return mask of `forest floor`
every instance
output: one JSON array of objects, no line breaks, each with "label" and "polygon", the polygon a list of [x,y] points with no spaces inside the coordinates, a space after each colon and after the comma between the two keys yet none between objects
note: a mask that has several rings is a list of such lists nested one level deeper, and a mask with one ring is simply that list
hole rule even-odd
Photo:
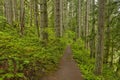
[{"label": "forest floor", "polygon": [[70,46],[68,46],[65,50],[64,54],[61,60],[59,65],[59,69],[57,71],[50,75],[42,78],[41,80],[83,80],[82,74],[81,73],[78,67],[76,62],[74,60],[72,56],[72,51]]}]

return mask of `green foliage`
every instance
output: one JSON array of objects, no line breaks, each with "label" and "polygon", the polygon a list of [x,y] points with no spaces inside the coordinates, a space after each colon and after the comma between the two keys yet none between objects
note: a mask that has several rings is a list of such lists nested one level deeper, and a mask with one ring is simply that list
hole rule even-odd
[{"label": "green foliage", "polygon": [[73,56],[77,63],[78,63],[78,67],[79,66],[84,78],[85,78],[85,80],[101,80],[99,78],[97,79],[97,78],[93,73],[94,67],[93,63],[94,65],[94,60],[91,60],[89,56],[90,56],[89,51],[86,50],[84,46],[84,42],[80,39],[79,39],[74,43],[73,43],[72,47],[74,55],[75,56]]},{"label": "green foliage", "polygon": [[72,44],[74,39],[75,39],[75,32],[74,32],[70,30],[66,30],[65,35],[64,33],[63,40],[65,41],[62,41],[68,44]]},{"label": "green foliage", "polygon": [[42,47],[41,42],[35,35],[37,35],[32,31],[35,29],[31,28],[28,28],[30,29],[26,31],[26,33],[25,37],[20,38],[18,34],[16,32],[14,28],[11,32],[9,31],[11,28],[9,26],[5,28],[7,29],[1,30],[0,31],[0,77],[2,77],[1,80],[4,79],[15,79],[19,80],[20,79],[32,79],[36,80],[43,76],[43,75],[47,74],[56,69],[60,58],[61,57],[63,52],[62,52],[65,46],[65,42],[64,42],[63,38],[59,39],[54,39],[56,38],[52,37],[53,32],[50,31],[52,30],[48,30],[50,34],[50,39],[47,45],[48,46]]},{"label": "green foliage", "polygon": [[84,42],[80,39],[79,39],[74,43],[72,45],[72,50],[74,54],[74,56],[73,56],[77,63],[78,63],[78,67],[79,66],[85,80],[119,80],[112,68],[111,69],[108,65],[104,65],[103,74],[101,76],[97,76],[94,74],[95,64],[95,59],[94,58],[90,58],[90,54],[88,50],[86,50],[84,46]]},{"label": "green foliage", "polygon": [[3,27],[5,26],[7,22],[6,21],[5,17],[1,16],[0,17],[0,26]]},{"label": "green foliage", "polygon": [[113,68],[105,64],[104,65],[103,70],[103,74],[104,80],[118,80],[118,78],[115,73]]}]

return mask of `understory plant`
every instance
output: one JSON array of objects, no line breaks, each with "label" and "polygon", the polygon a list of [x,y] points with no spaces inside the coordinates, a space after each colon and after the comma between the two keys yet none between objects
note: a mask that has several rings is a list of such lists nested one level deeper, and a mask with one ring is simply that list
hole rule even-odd
[{"label": "understory plant", "polygon": [[109,66],[105,64],[104,64],[103,68],[103,72],[102,75],[99,76],[95,75],[94,71],[95,67],[95,58],[90,58],[90,51],[85,49],[84,43],[82,39],[77,39],[79,40],[75,40],[77,41],[72,44],[73,57],[78,64],[78,68],[79,66],[81,73],[82,71],[83,78],[86,80],[119,80],[119,78],[114,71],[114,69]]},{"label": "understory plant", "polygon": [[7,27],[6,29],[2,30],[0,30],[0,80],[33,80],[37,80],[41,78],[42,76],[47,74],[57,69],[57,66],[61,57],[63,53],[63,49],[65,48],[65,43],[63,39],[64,38],[56,39],[52,38],[54,39],[48,41],[47,46],[43,46],[42,43],[43,42],[36,37],[33,37],[36,35],[33,33],[25,35],[27,37],[21,37],[17,34],[16,33],[16,28],[15,30],[14,28],[12,32],[8,32],[10,31],[8,30],[12,28]]}]

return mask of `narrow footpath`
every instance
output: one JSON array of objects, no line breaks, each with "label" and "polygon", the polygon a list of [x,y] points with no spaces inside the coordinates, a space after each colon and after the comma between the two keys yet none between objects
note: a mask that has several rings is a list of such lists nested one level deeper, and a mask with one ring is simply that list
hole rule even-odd
[{"label": "narrow footpath", "polygon": [[40,80],[84,80],[82,77],[82,75],[76,63],[72,57],[72,51],[69,45],[66,49],[64,54],[60,62],[59,69],[54,73],[53,74],[43,78]]}]

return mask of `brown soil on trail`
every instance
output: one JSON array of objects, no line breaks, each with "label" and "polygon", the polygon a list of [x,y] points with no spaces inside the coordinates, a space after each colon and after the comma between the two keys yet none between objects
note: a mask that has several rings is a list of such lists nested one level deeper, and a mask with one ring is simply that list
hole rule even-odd
[{"label": "brown soil on trail", "polygon": [[65,51],[64,55],[61,60],[60,63],[58,71],[57,71],[51,75],[48,76],[41,79],[42,80],[83,80],[82,75],[80,72],[79,68],[78,68],[76,63],[72,57],[72,52],[70,46],[68,46]]}]

